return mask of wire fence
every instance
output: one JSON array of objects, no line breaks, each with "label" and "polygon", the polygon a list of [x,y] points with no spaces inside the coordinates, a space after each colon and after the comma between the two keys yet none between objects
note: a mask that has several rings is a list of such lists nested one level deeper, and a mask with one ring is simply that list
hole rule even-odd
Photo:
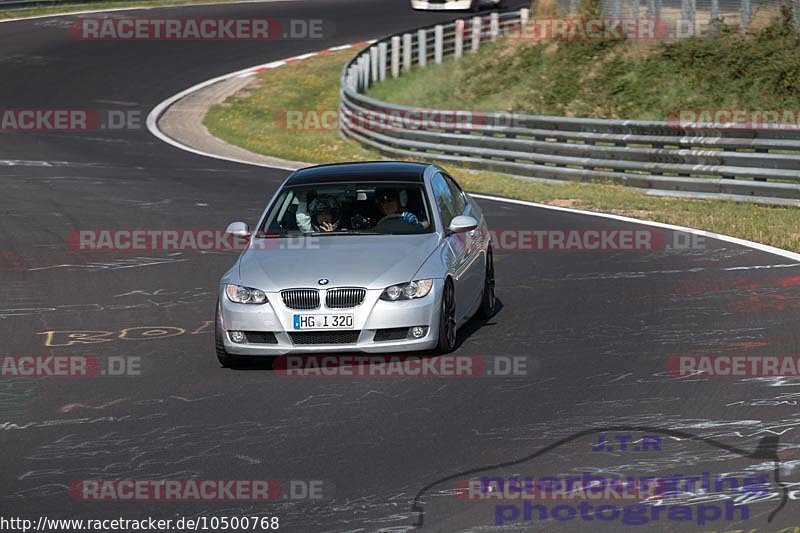
[{"label": "wire fence", "polygon": [[[675,38],[707,35],[714,32],[720,23],[744,29],[764,26],[773,21],[785,11],[791,12],[795,27],[800,30],[800,0],[600,0],[600,13],[602,17],[615,19],[626,18],[650,18],[663,20],[671,27],[675,29]],[[565,13],[574,14],[579,12],[579,0],[559,0],[560,9]]]}]

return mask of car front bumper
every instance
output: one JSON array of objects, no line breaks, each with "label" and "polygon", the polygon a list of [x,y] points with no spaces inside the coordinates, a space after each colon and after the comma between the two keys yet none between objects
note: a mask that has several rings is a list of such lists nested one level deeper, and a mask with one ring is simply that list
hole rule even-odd
[{"label": "car front bumper", "polygon": [[[438,326],[443,280],[438,279],[427,296],[417,299],[391,302],[380,300],[381,290],[369,290],[362,304],[354,308],[340,309],[327,309],[323,302],[319,308],[312,310],[295,310],[285,306],[279,293],[267,293],[268,302],[261,305],[239,304],[231,302],[221,289],[218,318],[226,351],[231,354],[250,356],[270,356],[305,353],[309,354],[354,352],[379,353],[416,351],[434,348],[438,341]],[[294,314],[353,314],[354,328],[347,330],[294,330]],[[319,344],[300,344],[292,339],[292,333],[321,332],[358,332],[356,342]],[[379,341],[373,340],[378,329],[409,328],[416,326],[427,327],[426,335],[417,339],[412,338]],[[229,332],[236,331],[268,334],[270,343],[254,342],[232,342]]]}]

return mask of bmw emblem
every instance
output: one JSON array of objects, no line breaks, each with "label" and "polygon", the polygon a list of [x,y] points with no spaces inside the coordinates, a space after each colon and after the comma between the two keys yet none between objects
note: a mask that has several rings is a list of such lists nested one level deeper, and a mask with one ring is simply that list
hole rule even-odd
[{"label": "bmw emblem", "polygon": [[329,282],[330,281],[326,278],[322,278],[318,280],[318,283],[323,286],[328,284]]}]

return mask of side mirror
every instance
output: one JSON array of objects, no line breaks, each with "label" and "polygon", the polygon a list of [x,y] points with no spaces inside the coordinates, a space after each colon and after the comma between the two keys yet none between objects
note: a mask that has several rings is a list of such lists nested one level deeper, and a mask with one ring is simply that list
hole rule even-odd
[{"label": "side mirror", "polygon": [[476,229],[478,226],[478,222],[474,217],[462,215],[453,218],[447,230],[449,234],[454,234],[467,232]]},{"label": "side mirror", "polygon": [[226,233],[235,236],[245,238],[250,237],[251,233],[248,225],[246,222],[238,221],[230,223],[227,227]]}]

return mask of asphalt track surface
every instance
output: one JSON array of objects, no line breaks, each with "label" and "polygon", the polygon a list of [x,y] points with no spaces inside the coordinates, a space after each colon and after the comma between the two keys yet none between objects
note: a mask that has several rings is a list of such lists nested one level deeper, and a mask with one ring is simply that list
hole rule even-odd
[{"label": "asphalt track surface", "polygon": [[[800,355],[800,266],[785,258],[713,239],[696,248],[625,252],[498,252],[496,266],[501,311],[487,323],[471,322],[460,333],[457,354],[526,357],[528,376],[454,379],[386,378],[287,378],[267,368],[221,369],[214,356],[212,325],[217,280],[233,261],[231,254],[186,252],[72,252],[64,240],[71,230],[98,228],[221,228],[234,219],[255,220],[286,171],[229,163],[184,152],[157,140],[142,126],[147,112],[165,98],[193,84],[247,66],[442,20],[452,15],[413,12],[404,0],[322,0],[163,9],[142,16],[323,18],[335,22],[336,33],[321,40],[254,42],[90,42],[73,40],[67,30],[71,16],[0,24],[0,101],[4,108],[106,108],[140,110],[142,128],[123,132],[4,133],[0,138],[0,194],[2,270],[0,328],[4,355],[83,354],[142,358],[142,376],[81,378],[3,378],[0,393],[0,515],[34,518],[178,518],[182,516],[278,516],[285,531],[400,531],[414,528],[424,507],[424,529],[434,531],[485,530],[494,523],[494,509],[457,500],[451,490],[473,468],[496,474],[545,475],[571,472],[720,474],[762,471],[770,474],[768,502],[751,505],[749,519],[706,524],[662,519],[638,529],[773,531],[800,523],[799,503],[790,497],[769,525],[766,520],[788,493],[774,481],[797,482],[798,380],[791,378],[678,378],[665,372],[667,356],[678,354]],[[84,502],[70,497],[66,488],[75,480],[122,478],[325,480],[327,499],[265,502]],[[631,229],[631,223],[481,199],[490,224],[497,229]],[[591,452],[595,433],[568,439],[578,432],[643,433],[609,426],[651,427],[644,432],[663,436],[661,451]],[[620,531],[634,526],[575,519],[548,523],[547,529]],[[719,445],[754,451],[763,437],[779,437],[779,462],[723,450]],[[68,344],[76,331],[94,331],[94,342]],[[669,430],[717,441],[695,440]],[[521,520],[512,529],[534,527]]]}]

